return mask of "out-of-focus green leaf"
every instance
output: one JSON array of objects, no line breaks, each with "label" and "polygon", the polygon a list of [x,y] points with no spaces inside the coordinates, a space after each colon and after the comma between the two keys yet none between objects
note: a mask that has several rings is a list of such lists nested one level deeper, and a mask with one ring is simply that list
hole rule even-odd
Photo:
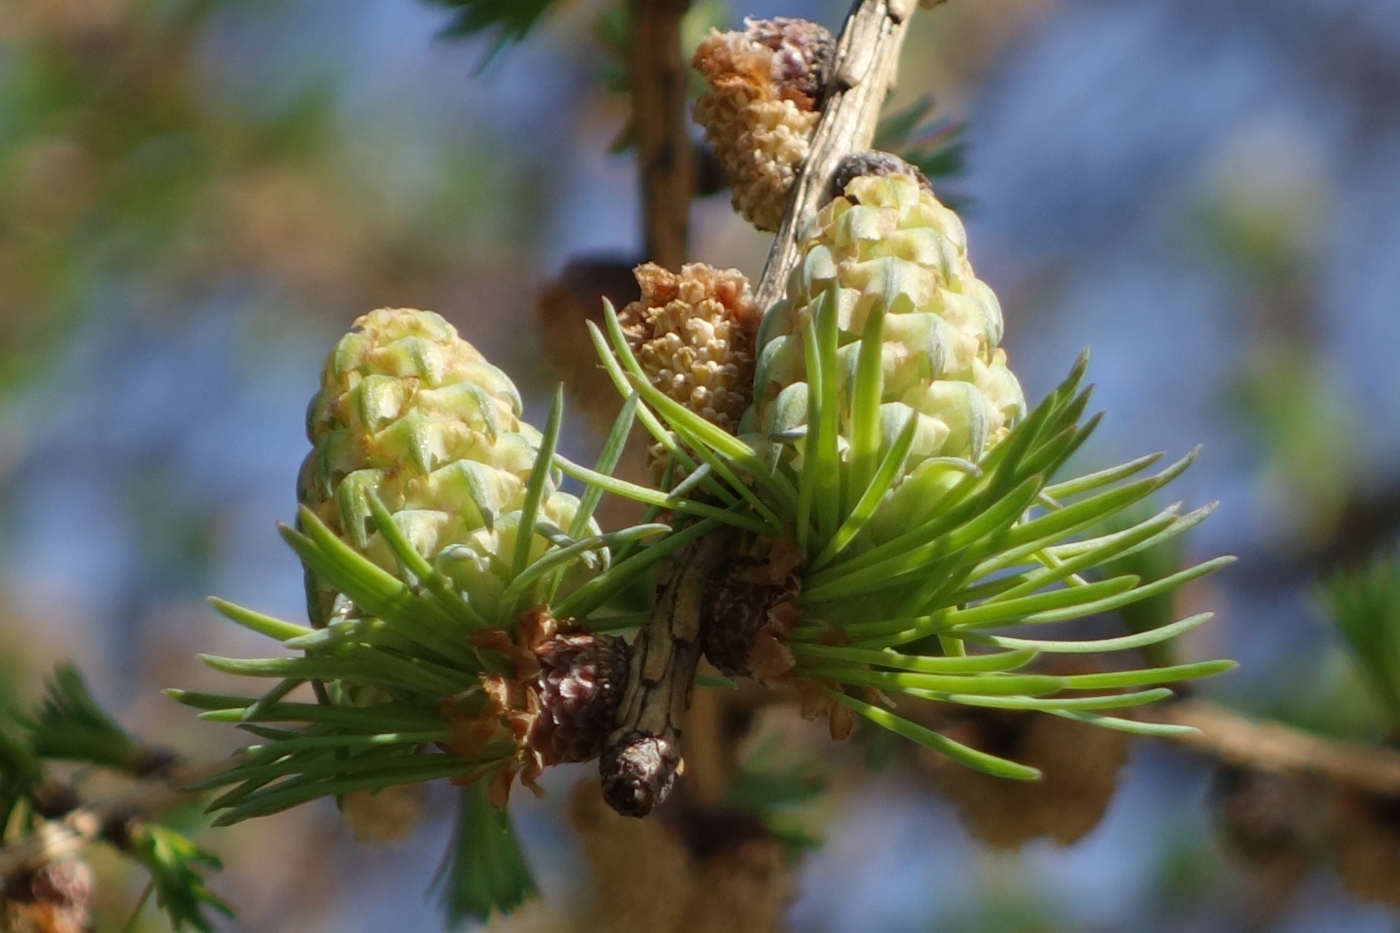
[{"label": "out-of-focus green leaf", "polygon": [[92,696],[78,671],[70,665],[60,665],[48,682],[47,691],[30,717],[21,721],[31,732],[33,752],[38,757],[86,762],[139,774],[147,773],[161,763],[153,751],[138,743],[106,713]]},{"label": "out-of-focus green leaf", "polygon": [[469,921],[485,921],[493,912],[510,913],[538,892],[515,835],[508,810],[491,806],[484,781],[477,781],[462,788],[455,834],[443,865],[434,883],[441,891],[441,898],[450,928],[457,928]]},{"label": "out-of-focus green leaf", "polygon": [[493,39],[493,55],[506,45],[520,41],[555,0],[430,0],[433,4],[451,8],[455,11],[449,24],[444,31],[447,36],[466,36],[489,32]]},{"label": "out-of-focus green leaf", "polygon": [[0,833],[8,825],[10,817],[17,803],[28,794],[33,786],[41,778],[41,767],[27,740],[6,716],[0,722]]},{"label": "out-of-focus green leaf", "polygon": [[[896,154],[920,170],[929,180],[950,180],[963,172],[965,145],[963,138],[965,124],[938,113],[933,97],[926,94],[899,110],[883,115],[877,128],[874,148]],[[941,185],[936,185],[940,201],[955,209],[965,206],[966,200],[943,192]]]},{"label": "out-of-focus green leaf", "polygon": [[174,830],[154,824],[142,823],[131,828],[125,850],[150,871],[158,905],[167,915],[173,928],[178,931],[190,928],[206,933],[214,929],[207,913],[212,910],[229,917],[234,916],[232,908],[207,888],[206,872],[221,869],[222,863],[217,857]]},{"label": "out-of-focus green leaf", "polygon": [[1364,569],[1338,572],[1324,581],[1321,594],[1327,610],[1349,643],[1361,672],[1386,709],[1392,728],[1400,728],[1400,562],[1393,555],[1379,559]]}]

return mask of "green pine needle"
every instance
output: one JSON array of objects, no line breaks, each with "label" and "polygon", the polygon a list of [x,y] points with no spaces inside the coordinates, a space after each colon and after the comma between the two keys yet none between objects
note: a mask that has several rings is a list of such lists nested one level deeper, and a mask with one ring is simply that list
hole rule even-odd
[{"label": "green pine needle", "polygon": [[[626,397],[592,470],[597,474],[609,477],[620,461],[635,422],[640,397],[634,392]],[[601,501],[605,490],[599,485],[588,485],[580,499],[580,504],[568,531],[571,537],[577,538],[585,532],[589,522]]]},{"label": "green pine needle", "polygon": [[[642,376],[642,371],[630,349],[610,300],[603,298],[607,336],[591,321],[586,322],[595,350],[604,369],[620,394],[625,397],[635,394],[627,375]],[[693,472],[697,467],[695,461],[678,446],[672,433],[665,428],[655,414],[646,405],[639,405],[637,415],[648,432],[666,451],[672,461]],[[737,500],[732,493],[712,479],[705,485],[708,491],[727,504],[734,504]]]},{"label": "green pine needle", "polygon": [[920,726],[879,707],[864,702],[841,692],[825,689],[825,695],[861,715],[872,722],[894,733],[940,753],[966,766],[995,776],[1018,780],[1038,780],[1041,776],[1041,771],[966,746],[925,727]]},{"label": "green pine needle", "polygon": [[902,654],[891,649],[875,650],[797,642],[792,642],[789,647],[798,657],[840,661],[851,665],[870,665],[898,670],[938,674],[956,674],[1011,671],[1025,666],[1037,657],[1038,652],[1030,649],[1012,650],[990,654],[947,657]]},{"label": "green pine needle", "polygon": [[[524,571],[529,562],[534,540],[539,508],[550,484],[554,456],[562,424],[563,408],[563,386],[559,385],[556,390],[532,471],[525,487],[525,492],[516,538],[516,547],[511,567],[511,578],[516,577]],[[499,618],[496,624],[504,626],[509,620]]]},{"label": "green pine needle", "polygon": [[888,492],[903,469],[918,426],[917,417],[910,417],[894,443],[890,448],[856,504],[841,526],[811,564],[812,571],[816,571],[827,565],[858,537],[874,514],[884,496]]},{"label": "green pine needle", "polygon": [[208,603],[217,611],[232,621],[259,634],[282,641],[310,634],[315,630],[281,620],[236,605],[220,598],[211,596],[207,598]]},{"label": "green pine needle", "polygon": [[944,693],[933,691],[912,690],[906,692],[917,698],[962,705],[1012,710],[1029,710],[1047,712],[1074,710],[1078,711],[1129,708],[1157,702],[1171,696],[1173,692],[1165,687],[1132,693],[1119,693],[1101,696],[1083,697],[1037,697]]},{"label": "green pine needle", "polygon": [[410,543],[376,492],[370,488],[366,493],[366,499],[376,528],[395,556],[402,570],[436,597],[446,610],[471,629],[485,627],[486,621]]},{"label": "green pine needle", "polygon": [[207,872],[223,867],[219,859],[176,831],[153,823],[138,823],[131,828],[126,851],[147,869],[152,879],[158,907],[165,912],[174,930],[179,931],[189,928],[207,933],[214,929],[208,912],[213,911],[231,918],[235,914],[230,906],[207,888]]},{"label": "green pine needle", "polygon": [[1160,643],[1177,637],[1200,626],[1213,617],[1213,613],[1203,613],[1145,632],[1112,638],[1088,640],[1041,640],[983,634],[974,632],[959,633],[960,637],[979,641],[1002,648],[1033,650],[1046,653],[1098,653],[1136,649]]},{"label": "green pine needle", "polygon": [[[722,467],[751,482],[767,508],[760,514],[749,497],[731,507],[731,517],[748,504],[754,518],[775,516],[809,556],[798,601],[803,617],[788,636],[794,678],[969,706],[1042,711],[1144,735],[1169,731],[1094,712],[1155,703],[1171,694],[1162,684],[1222,673],[1235,665],[1219,661],[1064,677],[1010,672],[1031,663],[1037,653],[1094,653],[1151,648],[1205,623],[1209,614],[1159,623],[1121,637],[1075,641],[1016,637],[1017,628],[1079,619],[1157,599],[1233,560],[1227,556],[1146,578],[1132,572],[1103,573],[1175,540],[1211,513],[1212,505],[1183,514],[1178,504],[1144,516],[1136,509],[1189,466],[1196,451],[1147,478],[1140,474],[1159,460],[1157,454],[1060,482],[1051,481],[1091,434],[1100,416],[1085,417],[1091,390],[1080,387],[1088,358],[1081,357],[1068,377],[977,463],[936,463],[921,470],[947,469],[936,503],[885,540],[872,540],[879,510],[899,488],[918,422],[882,423],[877,355],[839,354],[834,303],[828,291],[816,300],[801,332],[807,390],[777,419],[782,431],[767,438],[734,438],[644,383],[613,315],[606,316],[612,346],[596,335],[601,354],[660,419],[656,436],[675,436],[738,490]],[[984,757],[838,690],[830,695],[879,725],[981,769],[1026,778],[1020,766]],[[877,308],[868,321],[865,345],[876,346],[882,324]],[[968,654],[968,642],[1004,649],[993,653]],[[774,455],[753,462],[766,439]]]}]

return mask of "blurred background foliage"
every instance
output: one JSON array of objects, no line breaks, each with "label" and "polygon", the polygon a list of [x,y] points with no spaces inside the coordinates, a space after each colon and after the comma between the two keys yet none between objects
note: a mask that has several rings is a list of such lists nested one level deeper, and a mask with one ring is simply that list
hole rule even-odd
[{"label": "blurred background foliage", "polygon": [[[531,312],[537,295],[572,257],[639,257],[639,211],[631,154],[611,151],[628,123],[611,3],[571,0],[546,12],[525,44],[497,52],[496,41],[533,21],[536,3],[520,3],[501,35],[461,37],[470,13],[408,0],[2,0],[0,17],[0,699],[27,709],[57,660],[74,659],[122,726],[200,759],[228,749],[157,691],[168,685],[221,689],[194,653],[246,654],[251,638],[218,621],[199,599],[208,591],[289,619],[302,612],[300,567],[274,540],[272,522],[292,516],[304,408],[325,350],[352,319],[376,305],[433,307],[516,378],[537,421],[553,380]],[[953,0],[914,21],[894,107],[932,95],[944,116],[967,121],[958,180],[975,264],[1005,305],[1010,357],[1032,398],[1046,391],[1087,343],[1107,420],[1083,458],[1093,461],[1207,444],[1182,495],[1224,504],[1188,545],[1195,554],[1238,553],[1241,565],[1178,596],[1176,611],[1221,610],[1194,653],[1239,657],[1242,671],[1207,687],[1227,703],[1339,737],[1395,741],[1400,583],[1382,557],[1400,522],[1400,7],[1389,0]],[[1179,750],[1138,741],[1123,753],[1122,779],[1101,823],[1067,847],[1042,839],[1010,853],[978,843],[948,799],[960,794],[907,755],[856,782],[833,760],[834,775],[748,775],[736,785],[797,850],[815,825],[826,843],[805,857],[788,917],[794,931],[1397,930],[1397,913],[1355,895],[1367,885],[1341,852],[1332,871],[1295,821],[1270,835],[1255,817],[1311,807],[1310,789],[1221,772]],[[251,930],[440,929],[427,889],[448,832],[450,793],[432,790],[417,833],[390,849],[357,845],[327,803],[200,837],[227,865],[212,883]],[[582,883],[576,827],[591,811],[568,792],[581,773],[560,769],[545,801],[517,801],[524,840],[551,910]],[[768,246],[716,196],[696,201],[691,255],[757,275]],[[109,855],[96,855],[98,929],[121,927],[147,879]],[[804,16],[836,26],[847,5],[836,0],[755,0],[704,9],[718,23],[747,14]],[[776,716],[748,740],[746,760],[759,769],[777,739],[802,732]],[[600,442],[580,418],[567,429],[566,447],[582,457]],[[166,929],[151,910],[132,929]],[[836,803],[809,799],[826,781]]]}]

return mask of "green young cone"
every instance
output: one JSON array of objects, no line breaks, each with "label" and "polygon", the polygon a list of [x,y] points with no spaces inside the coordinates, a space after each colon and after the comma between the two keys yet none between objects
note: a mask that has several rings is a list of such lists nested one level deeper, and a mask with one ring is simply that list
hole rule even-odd
[{"label": "green young cone", "polygon": [[616,316],[606,318],[613,355],[604,365],[625,369],[641,400],[666,422],[644,421],[657,439],[693,451],[714,468],[706,488],[730,505],[724,518],[743,532],[705,589],[701,628],[704,651],[721,672],[797,687],[807,716],[828,715],[833,739],[846,736],[857,715],[977,770],[1026,781],[1040,771],[967,746],[894,713],[892,697],[1009,711],[1032,710],[1129,733],[1160,735],[1180,728],[1136,720],[1130,709],[1171,695],[1163,685],[1227,671],[1228,660],[1064,676],[1027,670],[1039,654],[1096,654],[1152,647],[1204,623],[1208,613],[1128,635],[1084,641],[1037,638],[1035,626],[1094,616],[1164,594],[1230,562],[1222,557],[1148,581],[1130,573],[1101,573],[1113,561],[1173,539],[1208,516],[1211,506],[1183,513],[1177,504],[1106,532],[1104,523],[1160,490],[1190,464],[1192,454],[1152,476],[1138,477],[1157,456],[1052,483],[1099,420],[1083,418],[1090,391],[1081,386],[1086,359],[1031,412],[1000,348],[1002,326],[998,301],[970,269],[962,224],[932,196],[919,172],[892,156],[869,152],[849,158],[837,172],[836,195],[809,223],[785,298],[767,311],[759,331],[754,400],[734,437],[672,401],[634,358]]},{"label": "green young cone", "polygon": [[[878,543],[919,522],[961,473],[938,457],[978,461],[1025,412],[1024,396],[1000,346],[1003,322],[997,297],[971,270],[961,221],[912,175],[857,176],[810,222],[785,299],[769,310],[762,324],[754,409],[748,427],[780,435],[806,426],[810,386],[806,370],[806,336],[818,299],[836,301],[839,398],[849,400],[855,392],[865,334],[877,315],[879,363],[878,427],[880,447],[887,450],[912,417],[916,425],[908,457],[892,485],[895,492],[884,501],[871,522],[871,534]],[[838,430],[849,451],[853,442],[851,408],[844,404]]]},{"label": "green young cone", "polygon": [[[369,492],[376,493],[414,549],[465,593],[482,618],[498,622],[499,598],[512,577],[517,535],[529,479],[539,451],[540,433],[521,419],[521,400],[512,382],[434,312],[381,308],[360,318],[331,353],[308,411],[307,434],[314,447],[302,466],[297,498],[351,546],[388,571],[398,572],[397,560],[372,521]],[[333,617],[355,616],[355,610],[330,586],[308,574],[308,610],[314,625],[322,627]],[[548,477],[536,519],[568,530],[580,505],[576,497],[560,492]],[[591,552],[571,566],[559,591],[565,594],[604,568],[600,552]],[[536,535],[528,557],[539,558],[549,542]],[[596,523],[588,521],[587,534],[598,534]]]},{"label": "green young cone", "polygon": [[[558,396],[543,434],[521,420],[519,398],[511,382],[434,313],[381,309],[362,317],[331,353],[306,419],[313,448],[300,473],[298,528],[280,531],[308,570],[309,628],[213,599],[216,610],[294,653],[259,659],[204,658],[217,671],[273,679],[259,697],[170,692],[215,721],[237,723],[258,737],[232,768],[204,782],[221,825],[274,813],[320,797],[335,796],[351,824],[369,838],[391,835],[412,817],[400,788],[443,777],[467,786],[474,807],[503,807],[515,778],[532,789],[545,766],[598,757],[626,683],[629,651],[623,639],[591,631],[588,616],[654,562],[647,548],[610,568],[609,547],[632,547],[668,529],[653,523],[602,536],[591,517],[603,490],[591,488],[581,500],[558,491],[555,452],[563,412]],[[490,830],[460,836],[447,873],[450,903],[476,917],[516,905],[532,885],[503,812],[471,823]],[[606,481],[632,423],[631,407],[620,418],[593,475]]]}]

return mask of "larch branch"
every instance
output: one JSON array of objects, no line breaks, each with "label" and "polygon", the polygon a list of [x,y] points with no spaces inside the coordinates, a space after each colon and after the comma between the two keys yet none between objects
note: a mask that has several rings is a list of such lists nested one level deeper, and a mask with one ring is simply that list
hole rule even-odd
[{"label": "larch branch", "polygon": [[895,80],[899,55],[907,30],[913,0],[860,0],[849,16],[839,38],[826,103],[812,139],[810,153],[797,178],[788,208],[770,251],[755,297],[759,308],[766,309],[781,298],[789,274],[797,262],[800,236],[805,223],[829,198],[830,182],[840,162],[849,154],[867,149],[872,145],[883,101]]},{"label": "larch branch", "polygon": [[1153,720],[1194,727],[1200,731],[1171,737],[1171,741],[1233,765],[1263,772],[1317,777],[1361,791],[1400,798],[1400,750],[1323,737],[1271,721],[1260,721],[1209,702],[1197,700],[1184,700],[1157,707]]}]

